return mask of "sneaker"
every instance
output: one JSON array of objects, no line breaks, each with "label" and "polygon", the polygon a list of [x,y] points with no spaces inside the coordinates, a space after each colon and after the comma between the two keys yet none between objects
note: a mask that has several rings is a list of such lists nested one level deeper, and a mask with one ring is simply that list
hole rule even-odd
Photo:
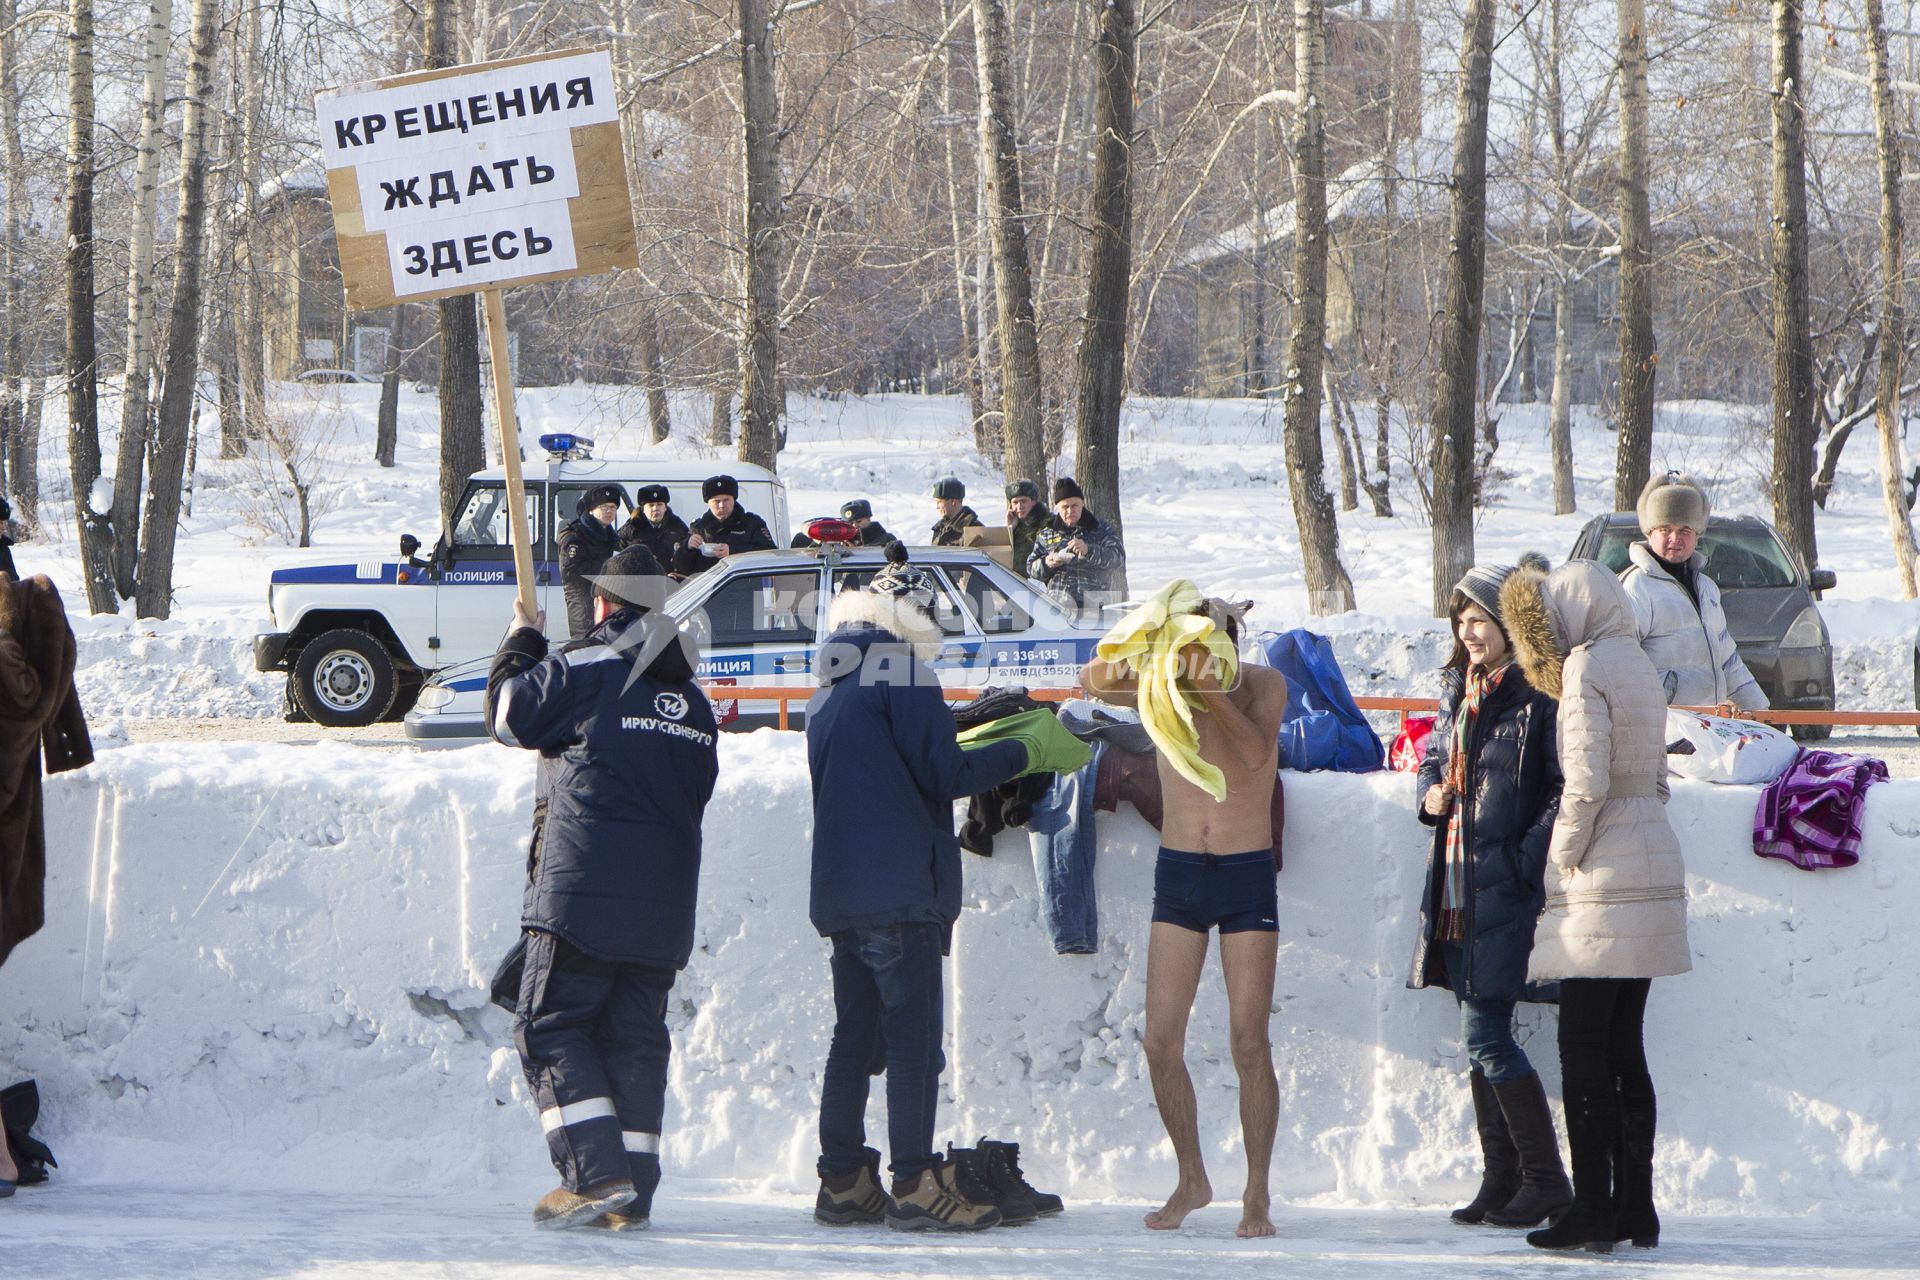
[{"label": "sneaker", "polygon": [[988,1140],[983,1135],[978,1148],[987,1159],[989,1180],[1004,1195],[1019,1194],[1031,1202],[1036,1213],[1042,1216],[1057,1214],[1063,1211],[1064,1205],[1061,1196],[1038,1191],[1025,1178],[1019,1163],[1019,1143]]},{"label": "sneaker", "polygon": [[895,1230],[970,1231],[986,1229],[999,1224],[1002,1216],[995,1207],[973,1203],[953,1185],[951,1169],[937,1162],[931,1167],[907,1179],[895,1179],[893,1187],[893,1202],[886,1212],[887,1225]]},{"label": "sneaker", "polygon": [[814,1212],[816,1221],[826,1225],[840,1226],[878,1224],[886,1219],[893,1202],[880,1187],[873,1166],[863,1165],[852,1173],[838,1176],[822,1174]]},{"label": "sneaker", "polygon": [[614,1231],[644,1231],[650,1229],[650,1217],[617,1211],[604,1213],[586,1224],[589,1228]]},{"label": "sneaker", "polygon": [[562,1187],[556,1188],[541,1199],[532,1212],[535,1226],[544,1229],[568,1229],[587,1225],[607,1212],[622,1210],[637,1198],[637,1189],[628,1178],[616,1178],[593,1184],[580,1193]]},{"label": "sneaker", "polygon": [[992,1180],[989,1160],[983,1152],[973,1148],[955,1148],[949,1143],[947,1161],[953,1171],[955,1185],[967,1198],[977,1204],[991,1204],[1000,1211],[1003,1226],[1025,1225],[1038,1217],[1037,1208],[1028,1196],[1016,1189],[1005,1188]]}]

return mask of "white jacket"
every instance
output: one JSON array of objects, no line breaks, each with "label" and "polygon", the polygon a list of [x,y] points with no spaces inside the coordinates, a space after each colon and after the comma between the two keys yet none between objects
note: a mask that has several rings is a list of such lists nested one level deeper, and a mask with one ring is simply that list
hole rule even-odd
[{"label": "white jacket", "polygon": [[1727,625],[1717,585],[1701,571],[1705,558],[1696,550],[1689,562],[1696,570],[1698,608],[1684,586],[1664,569],[1645,541],[1629,546],[1630,565],[1619,575],[1632,605],[1637,638],[1660,678],[1669,705],[1714,706],[1729,702],[1742,711],[1767,708],[1769,701],[1739,655]]}]

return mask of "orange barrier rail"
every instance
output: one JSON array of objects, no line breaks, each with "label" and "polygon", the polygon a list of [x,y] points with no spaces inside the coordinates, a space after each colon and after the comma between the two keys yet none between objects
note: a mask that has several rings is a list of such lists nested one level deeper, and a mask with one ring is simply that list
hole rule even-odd
[{"label": "orange barrier rail", "polygon": [[[1920,712],[1854,711],[1780,711],[1768,710],[1742,713],[1741,718],[1779,725],[1845,725],[1879,727],[1920,727]],[[778,702],[778,729],[790,730],[790,703],[808,700],[816,691],[816,687],[746,687],[705,685],[706,692],[716,701]],[[1436,711],[1439,703],[1433,698],[1356,696],[1353,701],[1363,711],[1415,713]],[[1039,701],[1060,701],[1083,696],[1077,688],[1029,688],[1028,695]],[[971,701],[983,691],[974,688],[947,688],[942,691],[948,701]],[[1713,708],[1679,708],[1711,713]]]}]

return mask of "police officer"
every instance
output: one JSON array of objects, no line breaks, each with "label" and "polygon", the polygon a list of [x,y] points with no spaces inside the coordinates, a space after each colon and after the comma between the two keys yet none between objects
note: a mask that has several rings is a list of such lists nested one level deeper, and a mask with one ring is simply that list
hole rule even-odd
[{"label": "police officer", "polygon": [[1123,563],[1123,546],[1116,532],[1086,509],[1083,492],[1072,477],[1060,477],[1053,485],[1054,515],[1037,533],[1026,567],[1027,576],[1047,585],[1049,594],[1084,617],[1097,617],[1099,608],[1113,596],[1113,578]]},{"label": "police officer", "polygon": [[665,1018],[669,992],[692,950],[703,816],[717,776],[716,725],[711,705],[694,680],[688,646],[657,606],[665,580],[648,572],[652,554],[637,546],[616,554],[594,585],[595,624],[585,636],[551,655],[540,629],[545,615],[528,617],[516,599],[514,625],[489,669],[486,711],[489,731],[498,742],[539,751],[548,808],[522,910],[527,956],[514,1025],[515,1040],[562,1185],[542,1197],[533,1214],[537,1227],[645,1228],[660,1175],[659,1149],[671,1046]]},{"label": "police officer", "polygon": [[774,549],[775,543],[763,518],[738,506],[738,483],[734,477],[720,473],[703,481],[702,496],[709,510],[691,523],[686,545],[679,554],[675,569],[686,577],[698,574],[711,567],[715,560],[734,553]]},{"label": "police officer", "polygon": [[1038,485],[1032,479],[1021,479],[1006,486],[1007,509],[1006,520],[1009,531],[1012,551],[1011,562],[1023,572],[1030,556],[1034,540],[1039,530],[1045,526],[1050,517]]},{"label": "police officer", "polygon": [[650,484],[639,488],[636,493],[636,509],[632,517],[619,529],[619,544],[622,549],[635,545],[646,546],[664,571],[672,566],[686,544],[690,532],[687,523],[671,511],[669,490],[664,485]]},{"label": "police officer", "polygon": [[618,550],[618,536],[614,527],[623,494],[617,486],[608,484],[590,487],[579,501],[576,517],[563,528],[558,538],[559,564],[566,605],[569,637],[576,638],[584,636],[593,624],[593,591],[591,579]]},{"label": "police officer", "polygon": [[[854,545],[863,546],[883,546],[897,539],[873,517],[871,503],[866,499],[852,499],[842,504],[839,515],[857,529]],[[795,534],[790,544],[793,548],[806,548],[818,545],[804,530]]]},{"label": "police officer", "polygon": [[957,546],[962,544],[962,529],[981,526],[982,522],[974,511],[963,503],[966,493],[965,485],[958,478],[949,476],[935,482],[932,492],[935,508],[939,518],[932,527],[932,546]]}]

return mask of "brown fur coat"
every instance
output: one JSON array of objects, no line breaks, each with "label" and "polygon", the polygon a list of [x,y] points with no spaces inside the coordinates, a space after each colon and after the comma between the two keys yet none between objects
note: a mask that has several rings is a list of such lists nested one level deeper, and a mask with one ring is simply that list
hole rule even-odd
[{"label": "brown fur coat", "polygon": [[43,770],[50,773],[76,769],[92,761],[93,752],[74,686],[76,646],[58,591],[44,575],[16,583],[0,575],[0,964],[19,943],[38,931],[44,920],[45,837],[41,782]]}]

